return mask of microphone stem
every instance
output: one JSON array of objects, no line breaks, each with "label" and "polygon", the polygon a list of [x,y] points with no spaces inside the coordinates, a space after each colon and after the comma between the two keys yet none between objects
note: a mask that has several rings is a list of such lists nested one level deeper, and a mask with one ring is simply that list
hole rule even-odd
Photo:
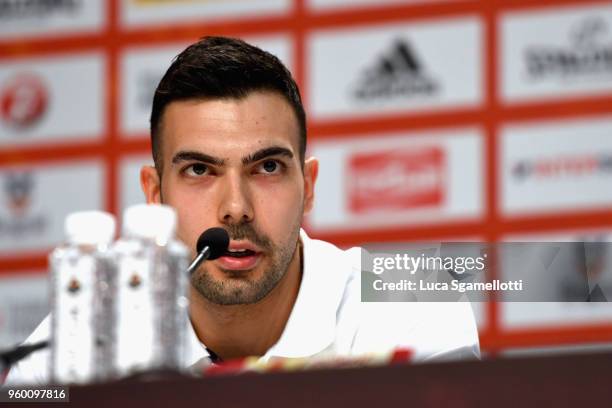
[{"label": "microphone stem", "polygon": [[188,275],[192,275],[202,262],[209,257],[210,253],[210,247],[206,246],[196,257],[192,262],[187,269]]}]

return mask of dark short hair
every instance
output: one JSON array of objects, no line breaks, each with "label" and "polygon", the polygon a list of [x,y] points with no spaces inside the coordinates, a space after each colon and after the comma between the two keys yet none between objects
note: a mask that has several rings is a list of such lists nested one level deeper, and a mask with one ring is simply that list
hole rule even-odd
[{"label": "dark short hair", "polygon": [[283,96],[292,107],[299,125],[299,155],[303,164],[306,147],[306,117],[298,87],[290,72],[277,57],[259,48],[238,39],[213,36],[206,36],[188,47],[175,58],[159,83],[154,95],[150,123],[153,158],[157,169],[161,174],[161,144],[160,125],[165,108],[170,102],[197,99],[221,99],[230,98],[241,99],[256,91],[267,91],[276,92]]}]

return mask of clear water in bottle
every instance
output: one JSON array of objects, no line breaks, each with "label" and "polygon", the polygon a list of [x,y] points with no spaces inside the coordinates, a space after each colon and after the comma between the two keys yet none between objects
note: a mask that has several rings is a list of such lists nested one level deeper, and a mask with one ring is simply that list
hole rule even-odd
[{"label": "clear water in bottle", "polygon": [[[86,383],[106,377],[107,366],[99,364],[106,358],[103,351],[108,349],[113,332],[105,327],[113,324],[105,321],[109,310],[104,308],[104,297],[113,295],[108,291],[102,293],[99,289],[100,284],[111,289],[114,272],[114,267],[108,256],[108,248],[115,234],[115,221],[112,215],[97,211],[87,211],[70,214],[65,221],[66,242],[54,250],[50,255],[51,283],[51,330],[50,377],[53,383]],[[103,327],[97,327],[96,323],[101,323]]]},{"label": "clear water in bottle", "polygon": [[116,262],[118,271],[116,308],[117,320],[116,367],[119,375],[124,376],[140,372],[155,370],[179,370],[183,367],[186,350],[186,332],[188,321],[188,303],[187,299],[188,281],[186,274],[189,258],[189,253],[186,247],[174,239],[176,216],[174,210],[167,206],[155,205],[138,205],[127,209],[123,218],[123,236],[115,244],[112,251]]}]

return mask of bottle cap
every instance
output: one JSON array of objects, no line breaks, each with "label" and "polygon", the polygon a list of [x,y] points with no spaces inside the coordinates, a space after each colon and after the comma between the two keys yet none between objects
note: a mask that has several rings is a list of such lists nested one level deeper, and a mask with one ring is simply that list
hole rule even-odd
[{"label": "bottle cap", "polygon": [[91,245],[110,244],[115,236],[116,223],[113,215],[102,211],[82,211],[69,214],[65,220],[64,227],[66,239],[68,243],[79,245]]},{"label": "bottle cap", "polygon": [[166,245],[170,239],[174,236],[176,226],[177,218],[175,210],[171,207],[165,205],[153,204],[149,205],[145,204],[140,204],[129,207],[125,210],[123,218],[123,235],[126,236],[153,239],[158,245]]}]

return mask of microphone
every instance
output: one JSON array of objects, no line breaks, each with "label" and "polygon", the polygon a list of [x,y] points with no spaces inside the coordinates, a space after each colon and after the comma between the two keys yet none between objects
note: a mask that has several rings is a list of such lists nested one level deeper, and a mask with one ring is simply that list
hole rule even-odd
[{"label": "microphone", "polygon": [[213,260],[218,258],[226,252],[229,245],[229,236],[226,230],[218,227],[214,227],[206,230],[199,237],[196,245],[196,249],[198,253],[196,257],[187,269],[189,275],[191,275],[199,266],[204,260]]},{"label": "microphone", "polygon": [[3,370],[10,368],[14,364],[23,359],[32,353],[41,349],[45,348],[49,345],[48,341],[40,341],[40,342],[18,346],[14,348],[7,351],[0,352],[0,372],[5,371]]}]

